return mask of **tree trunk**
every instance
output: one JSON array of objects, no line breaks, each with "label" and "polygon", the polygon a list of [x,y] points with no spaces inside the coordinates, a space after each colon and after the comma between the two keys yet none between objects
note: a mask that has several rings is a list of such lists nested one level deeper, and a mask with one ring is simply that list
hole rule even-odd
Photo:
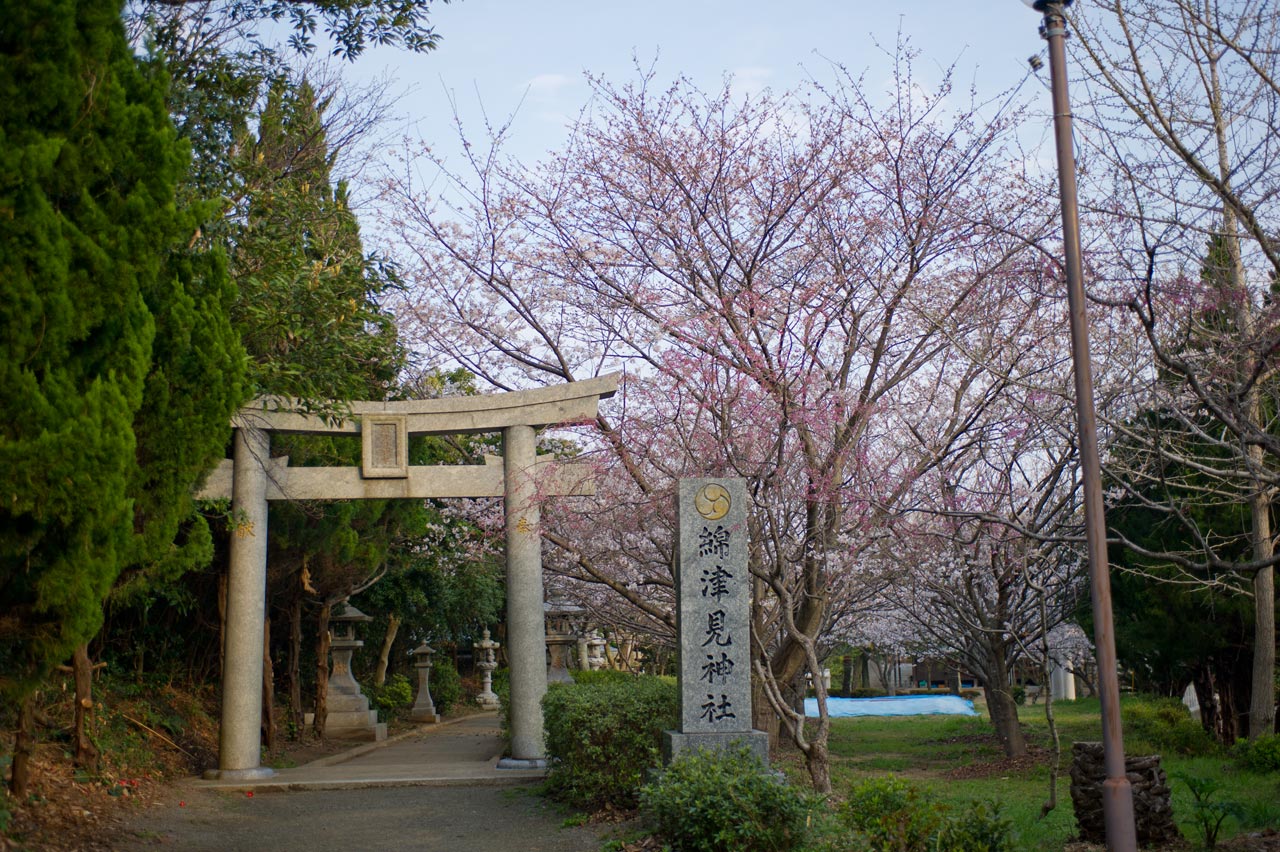
[{"label": "tree trunk", "polygon": [[264,620],[262,690],[262,722],[263,744],[269,750],[275,747],[278,729],[275,710],[274,689],[274,672],[270,650],[271,642],[271,620],[268,613]]},{"label": "tree trunk", "polygon": [[304,726],[304,713],[302,701],[300,664],[302,637],[302,597],[299,592],[294,598],[291,604],[289,614],[290,629],[288,659],[289,701],[293,735],[301,738]]},{"label": "tree trunk", "polygon": [[77,647],[73,654],[73,667],[75,711],[74,716],[74,761],[77,766],[91,769],[97,767],[98,751],[90,739],[88,729],[91,721],[93,704],[92,695],[92,678],[93,668],[90,660],[87,643]]},{"label": "tree trunk", "polygon": [[218,649],[219,671],[220,678],[225,672],[225,647],[228,583],[228,572],[224,570],[218,574],[217,601],[219,620]]},{"label": "tree trunk", "polygon": [[1200,710],[1200,719],[1203,729],[1219,742],[1224,742],[1222,726],[1222,712],[1214,685],[1213,664],[1202,664],[1196,668],[1193,678],[1193,683]]},{"label": "tree trunk", "polygon": [[390,656],[402,619],[397,614],[393,613],[389,615],[387,629],[381,647],[374,677],[374,685],[379,687],[385,684],[386,677]]},{"label": "tree trunk", "polygon": [[329,673],[329,654],[331,638],[329,627],[331,608],[332,604],[327,601],[322,606],[318,617],[316,650],[317,656],[317,666],[315,712],[313,727],[317,736],[323,739],[327,710],[327,688]]},{"label": "tree trunk", "polygon": [[991,719],[1007,756],[1011,758],[1025,756],[1027,749],[1018,719],[1017,706],[1013,698],[1006,662],[1006,658],[1003,646],[994,640],[990,651],[992,659],[991,664],[984,673],[984,690]]},{"label": "tree trunk", "polygon": [[830,772],[830,762],[826,736],[814,737],[806,753],[806,767],[809,772],[814,791],[819,794],[826,795],[832,793],[832,786]]},{"label": "tree trunk", "polygon": [[854,656],[847,654],[842,657],[842,692],[845,697],[851,697],[853,688],[853,672]]},{"label": "tree trunk", "polygon": [[[1252,689],[1249,724],[1249,737],[1254,738],[1274,733],[1276,729],[1275,696],[1275,676],[1276,652],[1274,567],[1258,570],[1253,583],[1255,616],[1254,649],[1252,667]],[[1268,530],[1266,548],[1271,550],[1271,537]]]},{"label": "tree trunk", "polygon": [[30,779],[30,766],[35,747],[34,730],[34,694],[25,697],[20,707],[11,770],[10,790],[15,798],[21,800],[27,797]]}]

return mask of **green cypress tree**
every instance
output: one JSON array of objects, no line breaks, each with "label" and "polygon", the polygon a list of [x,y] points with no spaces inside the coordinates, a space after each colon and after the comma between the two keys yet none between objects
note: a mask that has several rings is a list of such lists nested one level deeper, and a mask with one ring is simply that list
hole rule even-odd
[{"label": "green cypress tree", "polygon": [[34,0],[6,6],[6,22],[0,29],[0,287],[0,410],[0,464],[7,473],[0,514],[0,694],[13,699],[29,693],[50,666],[65,659],[100,628],[103,601],[125,565],[151,563],[172,550],[179,524],[191,509],[185,493],[217,455],[226,432],[202,433],[204,423],[224,424],[237,399],[241,360],[226,320],[226,279],[215,258],[188,253],[196,229],[192,211],[178,212],[173,193],[189,162],[165,111],[163,80],[138,63],[123,35],[120,0]]}]

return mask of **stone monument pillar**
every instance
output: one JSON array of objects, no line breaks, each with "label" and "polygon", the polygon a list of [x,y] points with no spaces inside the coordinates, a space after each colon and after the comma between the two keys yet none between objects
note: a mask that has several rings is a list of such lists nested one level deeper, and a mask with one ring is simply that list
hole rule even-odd
[{"label": "stone monument pillar", "polygon": [[478,659],[476,666],[482,673],[482,689],[476,700],[479,706],[487,710],[497,710],[500,706],[500,698],[492,691],[492,675],[497,666],[496,657],[496,650],[500,645],[491,639],[489,629],[484,629],[482,640],[474,644]]},{"label": "stone monument pillar", "polygon": [[748,570],[748,499],[743,479],[682,479],[679,484],[677,511],[679,522],[676,574],[678,596],[677,629],[680,645],[680,730],[664,732],[663,757],[667,762],[687,748],[726,749],[745,743],[764,761],[768,760],[768,734],[752,729],[750,661],[750,576]]},{"label": "stone monument pillar", "polygon": [[429,679],[434,651],[427,643],[423,643],[411,652],[415,659],[414,666],[418,673],[418,689],[415,702],[411,709],[410,717],[413,721],[431,723],[439,723],[441,718],[437,713],[429,689]]},{"label": "stone monument pillar", "polygon": [[219,756],[219,769],[206,772],[206,778],[239,781],[256,780],[273,776],[273,769],[260,766],[262,704],[263,642],[265,619],[267,540],[267,466],[270,452],[269,432],[241,425],[235,430],[232,505],[236,524],[230,545]]},{"label": "stone monument pillar", "polygon": [[541,701],[547,688],[547,673],[539,508],[533,476],[536,462],[536,430],[531,426],[507,426],[503,433],[505,516],[507,559],[506,585],[507,597],[507,646],[510,668],[511,690],[509,713],[511,733],[511,756],[498,762],[499,768],[541,768],[546,766]]}]

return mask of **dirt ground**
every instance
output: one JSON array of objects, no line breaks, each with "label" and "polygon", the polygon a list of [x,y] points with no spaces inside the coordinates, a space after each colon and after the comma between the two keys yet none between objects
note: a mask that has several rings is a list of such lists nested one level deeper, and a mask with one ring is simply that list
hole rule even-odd
[{"label": "dirt ground", "polygon": [[[205,713],[185,713],[181,735],[167,733],[140,720],[146,717],[141,708],[119,700],[104,708],[96,723],[99,727],[116,726],[128,735],[115,734],[113,740],[118,747],[104,753],[96,769],[78,769],[74,764],[67,739],[58,726],[67,722],[56,715],[42,728],[33,760],[30,791],[24,800],[0,799],[0,852],[43,849],[52,852],[93,852],[117,849],[123,827],[148,808],[183,807],[185,794],[182,782],[217,764],[217,727]],[[265,755],[263,764],[278,767],[298,766],[359,744],[348,740],[324,740],[286,741],[282,736],[279,745]],[[409,722],[391,722],[390,735],[413,726]],[[200,699],[176,694],[170,697],[173,705]],[[13,731],[0,731],[8,745],[13,742]],[[9,766],[4,766],[4,784],[7,789]],[[9,811],[8,826],[3,826],[5,808]]]}]

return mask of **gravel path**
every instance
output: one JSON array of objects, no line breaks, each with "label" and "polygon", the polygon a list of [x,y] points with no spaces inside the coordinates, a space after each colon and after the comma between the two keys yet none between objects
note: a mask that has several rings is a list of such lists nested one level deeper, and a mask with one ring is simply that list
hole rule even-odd
[{"label": "gravel path", "polygon": [[429,850],[433,852],[493,852],[500,849],[527,852],[597,852],[610,831],[608,827],[563,827],[564,815],[525,786],[386,787],[342,790],[260,792],[253,794],[191,789],[185,800],[150,810],[131,823],[114,848],[129,850],[173,849],[185,852],[241,850],[303,850],[307,852],[353,852],[357,850]]}]

